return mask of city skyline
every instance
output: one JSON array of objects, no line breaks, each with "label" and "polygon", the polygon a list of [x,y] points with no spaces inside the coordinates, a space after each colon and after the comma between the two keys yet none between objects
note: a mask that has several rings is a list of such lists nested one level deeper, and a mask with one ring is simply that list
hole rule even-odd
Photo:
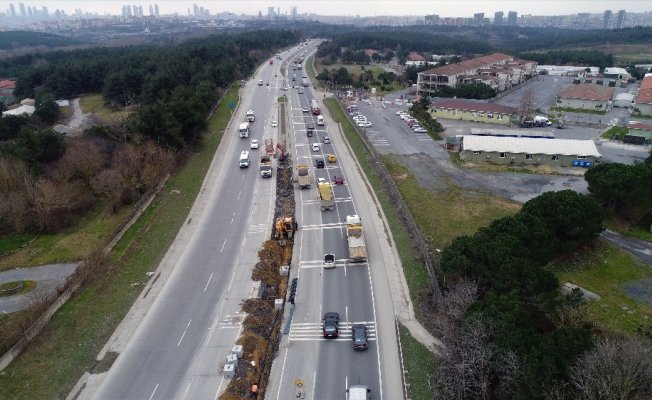
[{"label": "city skyline", "polygon": [[65,0],[61,1],[43,0],[33,1],[0,1],[0,11],[9,12],[11,3],[19,12],[19,4],[40,9],[44,7],[51,10],[60,9],[71,15],[80,9],[86,13],[96,13],[100,15],[122,15],[124,6],[141,6],[146,10],[155,4],[159,5],[161,15],[174,14],[186,15],[193,10],[195,5],[209,11],[211,15],[226,12],[241,14],[256,15],[260,10],[264,14],[271,7],[279,9],[281,14],[290,14],[293,7],[297,7],[297,12],[322,15],[361,16],[373,16],[394,15],[399,16],[436,14],[442,17],[472,17],[477,13],[483,13],[487,16],[492,16],[497,12],[503,11],[506,18],[508,11],[516,11],[519,15],[565,15],[579,13],[600,13],[610,9],[623,9],[631,13],[650,12],[652,8],[647,1],[637,0],[625,0],[617,2],[600,0],[579,0],[571,1],[553,0],[541,1],[535,0],[507,1],[481,0],[411,0],[405,1],[371,0],[331,1],[313,0],[309,1],[287,0],[264,1],[256,0],[238,0],[229,2],[212,0],[200,1],[173,1],[105,0],[95,1]]}]

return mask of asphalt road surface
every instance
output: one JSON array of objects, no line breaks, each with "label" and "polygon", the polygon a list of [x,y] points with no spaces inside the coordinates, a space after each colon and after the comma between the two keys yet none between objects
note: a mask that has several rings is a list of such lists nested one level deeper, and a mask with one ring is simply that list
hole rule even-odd
[{"label": "asphalt road surface", "polygon": [[[274,363],[266,399],[295,399],[299,390],[308,399],[343,399],[348,386],[359,384],[370,387],[373,399],[403,399],[395,324],[387,278],[379,248],[382,244],[371,226],[372,207],[363,200],[362,193],[367,190],[358,174],[351,156],[346,150],[338,130],[328,116],[321,97],[317,98],[327,122],[324,126],[316,126],[316,116],[302,110],[316,94],[311,88],[303,88],[302,94],[295,88],[289,93],[295,165],[302,162],[311,165],[311,188],[296,191],[299,230],[295,242],[292,275],[298,277],[296,306],[288,332],[283,338],[278,356]],[[369,263],[349,263],[345,224],[346,216],[356,214],[362,217]],[[330,181],[335,176],[344,176],[346,184],[334,186],[335,210],[321,211],[316,187],[317,177]],[[321,318],[325,312],[338,312],[340,316],[340,337],[323,339]],[[351,326],[354,322],[364,324],[368,330],[369,348],[365,351],[354,351],[352,344]],[[337,163],[325,162],[326,169],[314,168],[315,159],[323,158],[325,154],[336,154]],[[323,257],[325,253],[334,253],[337,266],[333,269],[323,269]],[[317,129],[312,137],[307,137],[306,126],[314,124]],[[320,143],[320,151],[313,151],[312,143]],[[326,135],[332,139],[332,144],[323,144]]]},{"label": "asphalt road surface", "polygon": [[[209,173],[215,175],[211,185],[205,187],[206,196],[200,195],[205,203],[193,206],[200,208],[200,218],[188,219],[187,225],[196,225],[181,246],[182,250],[163,288],[142,321],[134,331],[115,362],[93,393],[85,393],[84,397],[97,399],[214,399],[227,385],[220,371],[239,334],[243,316],[239,313],[242,299],[257,296],[257,287],[250,277],[259,247],[269,235],[271,225],[275,192],[275,179],[261,179],[258,170],[258,158],[261,150],[251,150],[251,164],[249,168],[239,168],[240,151],[250,150],[250,139],[257,138],[263,143],[265,138],[275,136],[277,128],[271,126],[271,119],[278,119],[277,100],[281,93],[280,63],[263,65],[241,91],[242,101],[224,137]],[[250,138],[238,138],[237,128],[249,108],[256,112],[256,120],[252,125]],[[257,86],[258,78],[271,85]]]}]

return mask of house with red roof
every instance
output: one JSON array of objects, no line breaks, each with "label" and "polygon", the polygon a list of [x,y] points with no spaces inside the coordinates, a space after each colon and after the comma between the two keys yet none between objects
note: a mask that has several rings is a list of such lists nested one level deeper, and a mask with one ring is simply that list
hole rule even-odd
[{"label": "house with red roof", "polygon": [[570,85],[560,91],[557,101],[557,106],[575,109],[581,109],[602,111],[606,111],[609,107],[614,96],[615,88],[589,83]]},{"label": "house with red roof", "polygon": [[652,73],[648,73],[650,74],[646,74],[641,83],[638,94],[636,98],[636,107],[641,114],[649,116],[652,116]]}]

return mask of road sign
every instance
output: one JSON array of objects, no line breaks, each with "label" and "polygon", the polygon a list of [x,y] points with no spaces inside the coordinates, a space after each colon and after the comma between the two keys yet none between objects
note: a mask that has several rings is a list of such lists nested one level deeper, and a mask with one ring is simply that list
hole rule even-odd
[{"label": "road sign", "polygon": [[233,102],[229,102],[228,104],[228,108],[231,110],[232,110],[236,107],[235,106]]}]

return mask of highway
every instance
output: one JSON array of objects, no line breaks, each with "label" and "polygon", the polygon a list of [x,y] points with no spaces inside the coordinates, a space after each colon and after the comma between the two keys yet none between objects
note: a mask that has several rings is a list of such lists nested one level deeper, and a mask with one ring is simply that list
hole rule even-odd
[{"label": "highway", "polygon": [[[310,86],[300,93],[297,87],[289,92],[294,164],[309,163],[312,182],[310,189],[296,190],[297,216],[299,230],[296,236],[291,276],[298,277],[296,306],[288,334],[283,336],[278,357],[274,360],[269,387],[265,395],[265,399],[292,399],[301,391],[306,399],[344,399],[347,387],[351,385],[364,385],[370,388],[372,399],[403,399],[395,324],[387,278],[380,251],[382,236],[376,233],[371,222],[375,211],[368,198],[367,189],[351,155],[346,149],[339,131],[330,119],[321,98],[317,98],[326,121],[325,126],[317,126],[316,116],[303,110],[316,95]],[[368,263],[349,264],[345,225],[346,215],[359,214],[362,218],[368,254]],[[334,185],[335,210],[321,211],[316,182],[318,177],[330,182],[334,176],[345,176],[344,185]],[[325,312],[338,312],[340,316],[340,337],[323,339],[321,319]],[[352,323],[363,323],[368,328],[369,348],[365,351],[353,351],[351,329]],[[323,269],[323,257],[325,253],[334,253],[336,261],[336,269]],[[337,163],[325,162],[325,168],[315,168],[315,160],[322,158],[327,154],[336,154]],[[301,86],[301,77],[306,69],[296,71],[297,80],[289,84]],[[306,135],[308,124],[316,127],[313,137]],[[315,45],[303,49],[307,58]],[[325,135],[333,139],[331,144],[323,144]],[[320,143],[320,151],[312,150],[313,143]],[[293,71],[289,69],[288,76],[292,77]]]},{"label": "highway", "polygon": [[[181,249],[170,274],[161,285],[160,292],[134,332],[130,332],[125,348],[116,350],[120,354],[110,369],[96,386],[93,393],[84,392],[82,398],[105,399],[214,399],[229,383],[222,377],[221,368],[241,329],[240,303],[243,299],[257,296],[257,287],[250,277],[260,244],[270,236],[275,194],[275,179],[261,179],[258,172],[259,150],[251,150],[251,167],[241,169],[238,164],[241,151],[250,149],[250,139],[257,138],[263,144],[266,137],[275,137],[277,128],[271,126],[271,119],[277,119],[277,100],[281,93],[280,63],[262,65],[241,91],[241,102],[224,136],[205,182],[203,190],[193,208],[199,218],[189,218],[173,246]],[[238,123],[245,120],[245,111],[251,108],[256,111],[256,121],[252,124],[250,138],[241,140],[237,135]],[[256,85],[259,78],[266,83],[262,86]]]}]

